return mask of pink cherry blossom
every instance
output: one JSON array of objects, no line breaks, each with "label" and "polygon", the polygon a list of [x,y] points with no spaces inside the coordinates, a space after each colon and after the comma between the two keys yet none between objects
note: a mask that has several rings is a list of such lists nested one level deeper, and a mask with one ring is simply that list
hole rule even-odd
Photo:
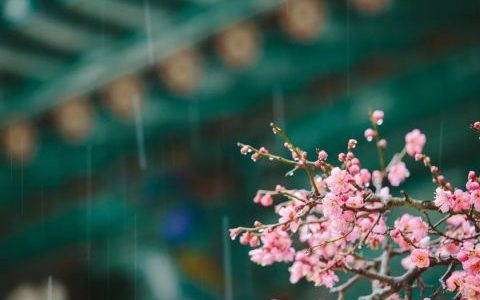
[{"label": "pink cherry blossom", "polygon": [[388,179],[391,185],[394,186],[398,186],[410,175],[408,170],[406,167],[405,163],[401,161],[399,161],[390,166],[388,170]]},{"label": "pink cherry blossom", "polygon": [[[238,227],[230,230],[231,239],[240,236],[239,243],[253,248],[248,252],[252,261],[263,266],[279,262],[290,262],[290,283],[296,283],[303,279],[317,286],[332,288],[339,282],[338,273],[346,273],[345,280],[330,292],[337,293],[354,275],[372,282],[371,298],[402,299],[408,286],[416,297],[422,288],[421,273],[435,267],[453,265],[453,272],[447,272],[430,288],[423,291],[443,289],[441,297],[468,300],[480,300],[480,229],[478,223],[480,208],[480,181],[475,171],[469,171],[466,182],[458,188],[446,180],[431,157],[423,152],[427,137],[416,128],[405,136],[406,147],[391,158],[388,151],[381,151],[380,170],[367,169],[370,163],[364,164],[353,150],[357,144],[356,140],[349,139],[347,152],[338,154],[338,162],[326,162],[328,155],[324,150],[318,151],[318,160],[311,162],[307,160],[307,153],[288,139],[285,133],[279,134],[283,139],[291,157],[271,156],[266,148],[262,147],[258,149],[240,144],[242,154],[252,153],[253,161],[268,155],[273,162],[283,162],[290,168],[306,173],[308,179],[302,189],[290,189],[277,185],[274,190],[260,190],[252,201],[263,206],[273,206],[274,199],[276,204],[272,209],[278,216],[278,221],[266,222],[255,221],[253,227]],[[403,160],[406,153],[417,161],[421,161],[437,187],[430,197],[412,191],[400,192],[396,188],[409,177],[409,172]],[[365,131],[366,140],[378,139],[377,147],[369,147],[375,152],[387,146],[377,129],[384,119],[383,111],[375,111],[369,116],[373,127]],[[393,270],[399,259],[405,270]],[[392,271],[386,275],[382,272],[385,262]],[[275,132],[280,133],[280,129],[272,124]]]},{"label": "pink cherry blossom", "polygon": [[291,247],[292,241],[288,233],[285,231],[278,229],[264,233],[261,238],[261,242],[262,246],[252,250],[248,252],[250,256],[252,261],[260,265],[264,266],[269,265],[275,262],[286,262],[294,260],[295,251],[293,247]]},{"label": "pink cherry blossom", "polygon": [[405,136],[406,147],[406,151],[409,155],[413,157],[417,154],[421,154],[423,152],[423,148],[426,142],[426,137],[420,130],[416,129],[414,129]]},{"label": "pink cherry blossom", "polygon": [[451,291],[452,292],[456,290],[464,285],[464,281],[466,276],[466,273],[462,271],[454,271],[446,281],[447,286],[447,290]]},{"label": "pink cherry blossom", "polygon": [[435,193],[435,197],[434,204],[439,208],[442,213],[448,212],[450,208],[450,204],[452,196],[452,194],[450,191],[446,191],[440,187],[436,189]]},{"label": "pink cherry blossom", "polygon": [[322,209],[325,216],[325,217],[330,218],[334,218],[339,217],[342,213],[342,207],[341,209],[342,203],[340,199],[340,198],[332,193],[328,193],[323,200]]},{"label": "pink cherry blossom", "polygon": [[335,193],[338,194],[345,193],[351,190],[352,186],[351,187],[351,182],[354,180],[348,172],[337,167],[336,167],[332,169],[330,176],[325,179],[325,182],[330,190]]},{"label": "pink cherry blossom", "polygon": [[427,250],[423,249],[415,249],[411,252],[410,259],[414,265],[418,268],[425,268],[429,267],[430,263],[429,254]]}]

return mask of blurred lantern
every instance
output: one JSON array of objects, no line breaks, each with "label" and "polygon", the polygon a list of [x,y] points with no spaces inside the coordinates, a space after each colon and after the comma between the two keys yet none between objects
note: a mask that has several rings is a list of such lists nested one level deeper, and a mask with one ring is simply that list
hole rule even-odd
[{"label": "blurred lantern", "polygon": [[14,161],[19,162],[25,162],[30,160],[33,156],[35,152],[36,148],[36,135],[35,130],[31,124],[27,121],[24,120],[13,123],[8,127],[4,130],[2,138],[4,149],[5,154]]},{"label": "blurred lantern", "polygon": [[24,283],[19,286],[11,292],[6,296],[6,300],[40,300],[37,288],[32,285],[28,283]]},{"label": "blurred lantern", "polygon": [[170,210],[160,217],[158,221],[158,227],[160,231],[161,236],[168,242],[173,243],[183,242],[187,240],[191,237],[195,229],[196,214],[195,210],[191,207],[187,206],[182,206],[178,207],[175,207]]},{"label": "blurred lantern", "polygon": [[320,0],[290,0],[283,5],[280,14],[280,18],[281,24],[285,32],[287,32],[293,39],[304,41],[314,39],[326,25],[326,12],[324,3]]},{"label": "blurred lantern", "polygon": [[200,82],[202,65],[200,54],[192,49],[184,49],[178,51],[161,62],[159,66],[160,77],[169,90],[178,94],[187,94],[196,89]]},{"label": "blurred lantern", "polygon": [[93,110],[89,101],[85,98],[74,98],[62,104],[56,108],[53,114],[54,122],[58,130],[63,137],[70,142],[79,142],[87,138],[91,131],[93,119],[92,121]]},{"label": "blurred lantern", "polygon": [[258,28],[254,23],[249,22],[233,25],[225,30],[216,38],[215,45],[217,52],[225,64],[234,68],[242,68],[250,65],[254,62],[258,55],[260,41]]},{"label": "blurred lantern", "polygon": [[390,4],[390,0],[352,0],[354,7],[359,11],[366,14],[373,15],[378,13],[384,11],[389,4]]},{"label": "blurred lantern", "polygon": [[139,77],[133,75],[129,75],[118,79],[112,82],[106,89],[104,95],[104,99],[107,105],[114,114],[122,119],[127,120],[131,119],[134,114],[134,102],[136,97],[141,104],[143,100],[143,88],[142,83]]}]

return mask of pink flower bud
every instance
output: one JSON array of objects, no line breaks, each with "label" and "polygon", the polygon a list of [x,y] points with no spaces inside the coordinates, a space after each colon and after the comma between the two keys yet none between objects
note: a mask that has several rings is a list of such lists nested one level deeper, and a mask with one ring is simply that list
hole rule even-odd
[{"label": "pink flower bud", "polygon": [[472,191],[478,190],[480,188],[480,184],[476,181],[469,181],[471,182],[467,182],[466,186],[467,190]]},{"label": "pink flower bud", "polygon": [[437,181],[442,184],[443,183],[445,183],[445,179],[443,175],[439,175],[437,178]]},{"label": "pink flower bud", "polygon": [[364,135],[367,140],[368,141],[370,142],[371,141],[376,137],[376,133],[373,129],[369,128],[365,130]]},{"label": "pink flower bud", "polygon": [[238,227],[236,228],[234,228],[229,230],[230,232],[230,236],[233,241],[239,233],[240,234],[243,230],[242,228]]},{"label": "pink flower bud", "polygon": [[480,131],[480,121],[477,121],[473,123],[472,128],[473,128],[478,131]]},{"label": "pink flower bud", "polygon": [[322,150],[318,153],[318,159],[321,160],[326,160],[328,157],[328,155],[326,151]]},{"label": "pink flower bud", "polygon": [[378,141],[377,146],[381,148],[386,148],[387,146],[387,141],[384,139],[382,139]]},{"label": "pink flower bud", "polygon": [[243,245],[244,245],[248,244],[253,236],[251,232],[246,232],[244,233],[243,233],[239,240],[239,242]]},{"label": "pink flower bud", "polygon": [[258,153],[256,152],[251,155],[251,159],[254,161],[256,161],[262,156]]},{"label": "pink flower bud", "polygon": [[269,152],[265,147],[261,147],[259,150],[259,153],[262,154],[268,154]]},{"label": "pink flower bud", "polygon": [[419,161],[423,159],[424,157],[424,155],[419,153],[416,153],[414,158],[415,158],[416,161]]},{"label": "pink flower bud", "polygon": [[355,148],[357,144],[357,141],[354,139],[350,139],[348,142],[348,148],[351,149]]},{"label": "pink flower bud", "polygon": [[340,162],[344,162],[346,159],[346,155],[345,153],[341,153],[338,155],[338,159]]},{"label": "pink flower bud", "polygon": [[244,155],[246,155],[249,151],[250,153],[250,149],[249,146],[244,146],[240,149],[240,153]]},{"label": "pink flower bud", "polygon": [[467,253],[466,253],[462,251],[463,252],[459,252],[457,256],[457,258],[460,262],[464,262],[468,260],[468,256]]},{"label": "pink flower bud", "polygon": [[432,166],[430,169],[431,173],[438,173],[439,170],[437,166]]},{"label": "pink flower bud", "polygon": [[258,246],[260,241],[258,236],[253,236],[250,240],[249,244],[250,244],[251,247],[256,247]]},{"label": "pink flower bud", "polygon": [[360,169],[358,165],[353,165],[351,166],[350,166],[348,170],[349,170],[350,174],[355,175],[359,173]]},{"label": "pink flower bud", "polygon": [[474,181],[477,179],[477,175],[476,175],[475,171],[469,171],[468,175],[468,179]]},{"label": "pink flower bud", "polygon": [[272,194],[265,194],[260,200],[260,204],[263,206],[267,207],[273,204],[273,199],[271,195]]},{"label": "pink flower bud", "polygon": [[424,165],[427,166],[431,164],[431,160],[430,157],[426,156],[424,156],[423,161]]},{"label": "pink flower bud", "polygon": [[380,110],[375,110],[372,114],[372,121],[376,123],[377,125],[381,125],[383,122],[384,116],[384,112]]},{"label": "pink flower bud", "polygon": [[260,203],[260,201],[263,196],[263,194],[261,193],[257,193],[254,198],[253,201],[255,203]]}]

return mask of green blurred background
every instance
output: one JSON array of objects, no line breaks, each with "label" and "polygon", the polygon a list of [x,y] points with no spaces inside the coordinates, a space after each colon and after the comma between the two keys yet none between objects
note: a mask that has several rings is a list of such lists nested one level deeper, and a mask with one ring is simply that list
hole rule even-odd
[{"label": "green blurred background", "polygon": [[[2,156],[0,163],[0,298],[9,300],[124,299],[329,299],[328,292],[303,283],[289,286],[287,264],[263,269],[249,262],[247,250],[226,238],[227,227],[274,218],[269,210],[255,208],[251,200],[257,188],[273,188],[277,182],[290,187],[308,187],[302,173],[285,179],[286,168],[263,161],[255,164],[238,153],[236,141],[267,146],[273,151],[285,152],[268,127],[270,121],[279,123],[296,143],[312,153],[317,146],[327,150],[333,158],[351,136],[359,139],[358,153],[367,167],[376,168],[375,151],[361,137],[368,124],[368,108],[384,109],[387,119],[381,130],[389,142],[389,155],[401,149],[405,131],[418,127],[428,134],[427,151],[452,182],[461,185],[468,170],[479,166],[480,142],[467,125],[480,117],[480,3],[476,0],[288,0],[2,0],[0,6],[0,116]],[[433,187],[425,170],[409,161],[412,175],[405,189],[417,197],[431,198]],[[351,299],[369,287],[365,281],[347,296]],[[425,280],[435,280],[435,273]]]}]

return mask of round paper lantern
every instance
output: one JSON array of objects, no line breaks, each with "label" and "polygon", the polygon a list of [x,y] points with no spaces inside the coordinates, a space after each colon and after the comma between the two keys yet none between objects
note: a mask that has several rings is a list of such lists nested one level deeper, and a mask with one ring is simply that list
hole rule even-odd
[{"label": "round paper lantern", "polygon": [[293,38],[300,41],[304,41],[311,40],[318,36],[318,35],[325,26],[326,20],[326,12],[324,3],[320,0],[290,0],[285,3],[280,11],[280,19],[283,30]]},{"label": "round paper lantern", "polygon": [[36,134],[35,130],[31,124],[27,121],[23,120],[24,121],[18,121],[12,124],[5,129],[3,133],[2,139],[3,143],[4,151],[8,158],[9,158],[16,162],[26,162],[32,159],[36,149]]},{"label": "round paper lantern", "polygon": [[139,77],[133,75],[129,75],[118,79],[109,84],[104,93],[104,99],[106,104],[113,113],[120,118],[126,120],[130,120],[134,114],[134,99],[137,98],[141,105],[143,98],[143,86]]},{"label": "round paper lantern", "polygon": [[385,10],[388,5],[390,4],[390,0],[352,0],[354,7],[359,11],[366,14],[373,15],[381,12]]},{"label": "round paper lantern", "polygon": [[85,98],[74,98],[62,104],[55,109],[53,116],[55,125],[60,134],[69,142],[79,142],[85,140],[90,133],[93,126],[93,110],[89,101]]},{"label": "round paper lantern", "polygon": [[222,32],[215,40],[215,47],[217,52],[225,64],[231,67],[239,69],[250,65],[254,62],[258,55],[260,42],[259,35],[259,31],[256,25],[250,22],[242,23],[231,26]]},{"label": "round paper lantern", "polygon": [[200,82],[202,65],[199,53],[192,49],[183,49],[170,56],[160,63],[159,68],[160,77],[163,82],[170,91],[177,94],[186,94],[190,93],[197,88]]}]

